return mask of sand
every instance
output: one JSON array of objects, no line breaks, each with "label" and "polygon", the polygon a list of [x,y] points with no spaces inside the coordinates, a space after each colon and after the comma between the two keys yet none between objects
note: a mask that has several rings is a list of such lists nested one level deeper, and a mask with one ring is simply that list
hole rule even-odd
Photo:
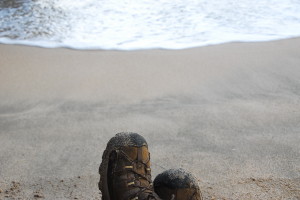
[{"label": "sand", "polygon": [[84,51],[65,49],[50,49],[13,45],[0,45],[0,199],[102,199],[97,187],[99,178],[98,169],[103,151],[108,140],[116,133],[124,131],[138,132],[147,139],[151,154],[153,178],[165,169],[181,167],[191,172],[197,177],[205,199],[300,199],[300,38],[259,43],[234,43],[182,50],[111,51]]}]

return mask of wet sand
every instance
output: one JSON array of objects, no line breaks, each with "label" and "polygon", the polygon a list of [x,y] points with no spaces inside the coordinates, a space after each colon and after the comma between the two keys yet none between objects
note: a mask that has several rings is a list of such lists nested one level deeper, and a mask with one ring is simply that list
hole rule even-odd
[{"label": "wet sand", "polygon": [[198,176],[200,186],[206,199],[300,199],[300,38],[260,43],[234,43],[175,51],[155,50],[122,52],[118,51],[79,51],[67,49],[49,49],[12,45],[0,45],[0,199],[102,199],[97,187],[99,176],[97,172],[106,143],[115,133],[125,131],[139,132],[148,140],[151,154],[153,178],[165,169],[183,167]]}]

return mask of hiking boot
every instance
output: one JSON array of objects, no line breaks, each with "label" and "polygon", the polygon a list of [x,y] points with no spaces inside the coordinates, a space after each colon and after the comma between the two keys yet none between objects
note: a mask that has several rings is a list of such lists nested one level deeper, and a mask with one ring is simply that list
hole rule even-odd
[{"label": "hiking boot", "polygon": [[158,196],[162,199],[167,200],[203,200],[203,198],[196,180],[194,176],[190,173],[180,168],[181,169],[172,169],[165,171],[157,176],[154,181],[154,190]]},{"label": "hiking boot", "polygon": [[143,137],[136,133],[119,133],[110,139],[104,152],[102,158],[102,162],[99,169],[100,178],[99,187],[102,193],[102,200],[161,200],[155,193],[152,185],[150,163],[150,155],[147,143]]}]

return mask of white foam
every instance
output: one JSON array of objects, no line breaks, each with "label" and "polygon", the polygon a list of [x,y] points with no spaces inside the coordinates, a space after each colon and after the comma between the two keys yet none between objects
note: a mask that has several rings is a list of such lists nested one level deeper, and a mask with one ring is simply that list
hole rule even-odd
[{"label": "white foam", "polygon": [[117,49],[124,50],[158,48],[177,49],[236,41],[263,41],[300,36],[300,2],[295,0],[262,0],[258,2],[249,0],[192,0],[188,1],[180,0],[160,0],[154,1],[148,0],[39,0],[37,1],[26,1],[17,7],[2,7],[0,14],[0,42],[8,44],[18,44],[31,45],[50,48],[63,47],[82,49]]}]

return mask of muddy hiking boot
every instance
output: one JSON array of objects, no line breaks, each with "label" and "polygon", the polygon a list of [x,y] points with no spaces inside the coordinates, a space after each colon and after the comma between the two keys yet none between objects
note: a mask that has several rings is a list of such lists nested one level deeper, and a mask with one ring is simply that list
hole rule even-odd
[{"label": "muddy hiking boot", "polygon": [[104,152],[103,151],[102,161],[99,169],[100,179],[98,186],[102,193],[102,200],[202,200],[202,196],[196,180],[193,175],[181,169],[174,169],[168,170],[160,174],[155,178],[153,187],[151,178],[150,159],[150,155],[147,143],[143,137],[136,133],[119,133],[110,139]]},{"label": "muddy hiking boot", "polygon": [[99,188],[102,193],[102,200],[161,200],[155,193],[152,185],[150,163],[150,155],[147,143],[143,137],[135,133],[119,133],[110,139],[104,152],[102,158],[102,162],[99,169],[100,177]]},{"label": "muddy hiking boot", "polygon": [[203,198],[196,180],[194,176],[190,173],[180,168],[181,169],[173,169],[167,170],[157,176],[154,181],[154,189],[157,195],[164,200],[203,200]]}]

